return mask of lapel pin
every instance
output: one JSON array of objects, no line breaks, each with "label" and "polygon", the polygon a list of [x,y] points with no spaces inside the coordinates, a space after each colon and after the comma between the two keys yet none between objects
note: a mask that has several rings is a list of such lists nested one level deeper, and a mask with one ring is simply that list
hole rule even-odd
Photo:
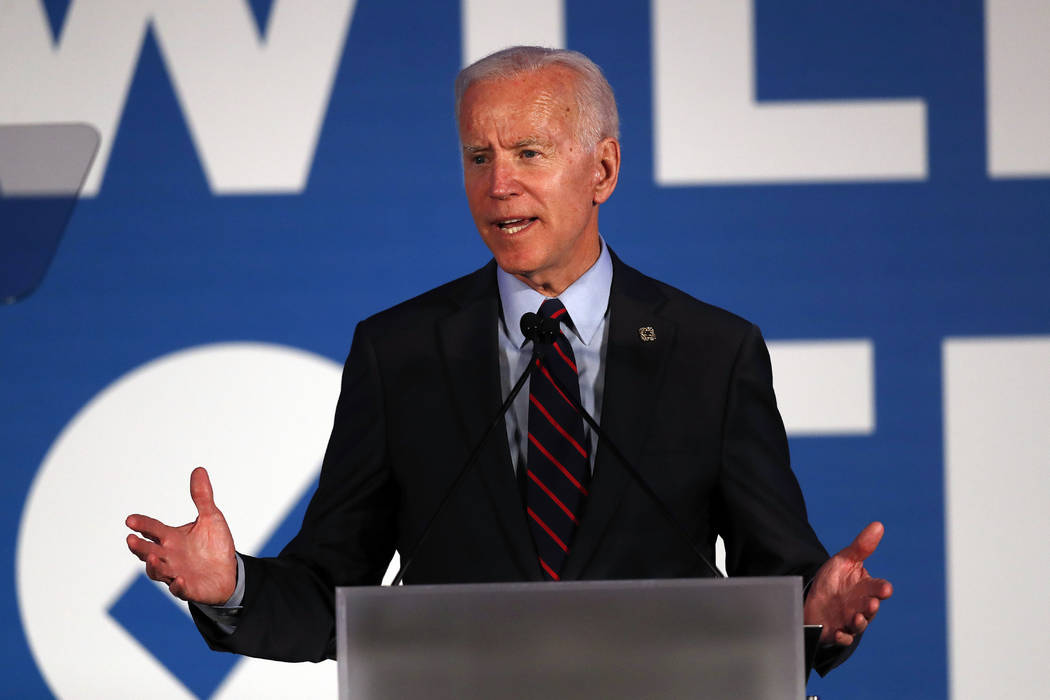
[{"label": "lapel pin", "polygon": [[642,327],[638,329],[640,340],[644,342],[651,342],[655,341],[656,337],[654,328],[650,326]]}]

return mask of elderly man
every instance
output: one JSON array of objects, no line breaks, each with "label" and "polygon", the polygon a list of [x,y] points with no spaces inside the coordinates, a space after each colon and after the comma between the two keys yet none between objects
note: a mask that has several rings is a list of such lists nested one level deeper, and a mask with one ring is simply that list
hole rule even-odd
[{"label": "elderly man", "polygon": [[[806,581],[805,620],[824,625],[825,671],[855,640],[893,589],[863,568],[882,535],[881,524],[871,523],[849,547],[830,559],[807,522],[802,496],[789,465],[787,441],[774,398],[767,350],[756,326],[639,273],[618,260],[599,235],[598,212],[616,187],[620,164],[617,111],[611,89],[597,66],[579,53],[517,46],[464,68],[455,85],[466,195],[477,228],[495,263],[359,323],[344,371],[342,390],[318,487],[299,533],[276,559],[238,555],[203,468],[191,474],[191,494],[200,514],[195,522],[173,529],[141,514],[128,517],[130,550],[146,563],[147,574],[192,604],[197,624],[213,648],[284,660],[319,660],[334,655],[333,587],[379,583],[394,550],[410,552],[520,373],[529,364],[532,350],[517,322],[524,312],[541,312],[561,329],[506,417],[506,430],[494,430],[481,444],[478,464],[453,491],[406,575],[407,583],[709,576],[711,572],[693,548],[713,560],[716,535],[725,539],[729,575],[802,575]],[[587,430],[576,407],[588,410],[655,492],[644,493],[606,442]],[[657,500],[685,527],[676,529]]]}]

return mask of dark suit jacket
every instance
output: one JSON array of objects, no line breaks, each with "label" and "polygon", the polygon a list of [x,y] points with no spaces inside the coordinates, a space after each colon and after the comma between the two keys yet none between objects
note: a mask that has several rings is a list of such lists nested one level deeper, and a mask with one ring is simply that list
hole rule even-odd
[{"label": "dark suit jacket", "polygon": [[[237,632],[225,636],[197,612],[198,625],[213,648],[283,660],[319,660],[334,654],[333,587],[379,583],[394,550],[409,552],[471,450],[496,415],[502,399],[497,357],[499,300],[493,262],[480,270],[367,319],[358,325],[343,374],[342,389],[318,487],[299,533],[275,560],[244,557],[246,590]],[[787,439],[774,399],[768,353],[757,327],[641,274],[614,258],[601,425],[688,530],[700,550],[713,562],[716,534],[724,537],[729,575],[803,575],[808,580],[828,557],[808,523],[801,492],[789,466]],[[510,459],[505,429],[500,426],[489,435],[476,468],[463,480],[407,573],[406,583],[480,582],[542,580]],[[562,574],[564,580],[690,577],[712,575],[605,446],[599,441],[590,495]],[[640,327],[653,327],[656,341],[642,342]]]}]

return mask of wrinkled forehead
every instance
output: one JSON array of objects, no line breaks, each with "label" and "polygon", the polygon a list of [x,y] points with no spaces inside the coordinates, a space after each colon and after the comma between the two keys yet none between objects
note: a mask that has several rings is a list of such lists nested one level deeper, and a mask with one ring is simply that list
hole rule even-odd
[{"label": "wrinkled forehead", "polygon": [[557,66],[551,66],[539,70],[520,73],[507,77],[483,79],[471,85],[464,94],[460,112],[460,139],[465,144],[493,129],[510,136],[512,132],[518,137],[537,136],[541,132],[564,127],[575,133],[578,117],[578,105],[575,92],[577,80],[570,70]]}]

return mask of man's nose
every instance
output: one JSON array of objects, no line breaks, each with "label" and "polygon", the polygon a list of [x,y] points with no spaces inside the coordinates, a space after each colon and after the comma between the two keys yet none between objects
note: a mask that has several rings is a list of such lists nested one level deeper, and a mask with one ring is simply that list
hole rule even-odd
[{"label": "man's nose", "polygon": [[493,162],[490,172],[489,196],[498,199],[503,199],[514,196],[520,193],[520,186],[515,169],[512,164],[501,158]]}]

